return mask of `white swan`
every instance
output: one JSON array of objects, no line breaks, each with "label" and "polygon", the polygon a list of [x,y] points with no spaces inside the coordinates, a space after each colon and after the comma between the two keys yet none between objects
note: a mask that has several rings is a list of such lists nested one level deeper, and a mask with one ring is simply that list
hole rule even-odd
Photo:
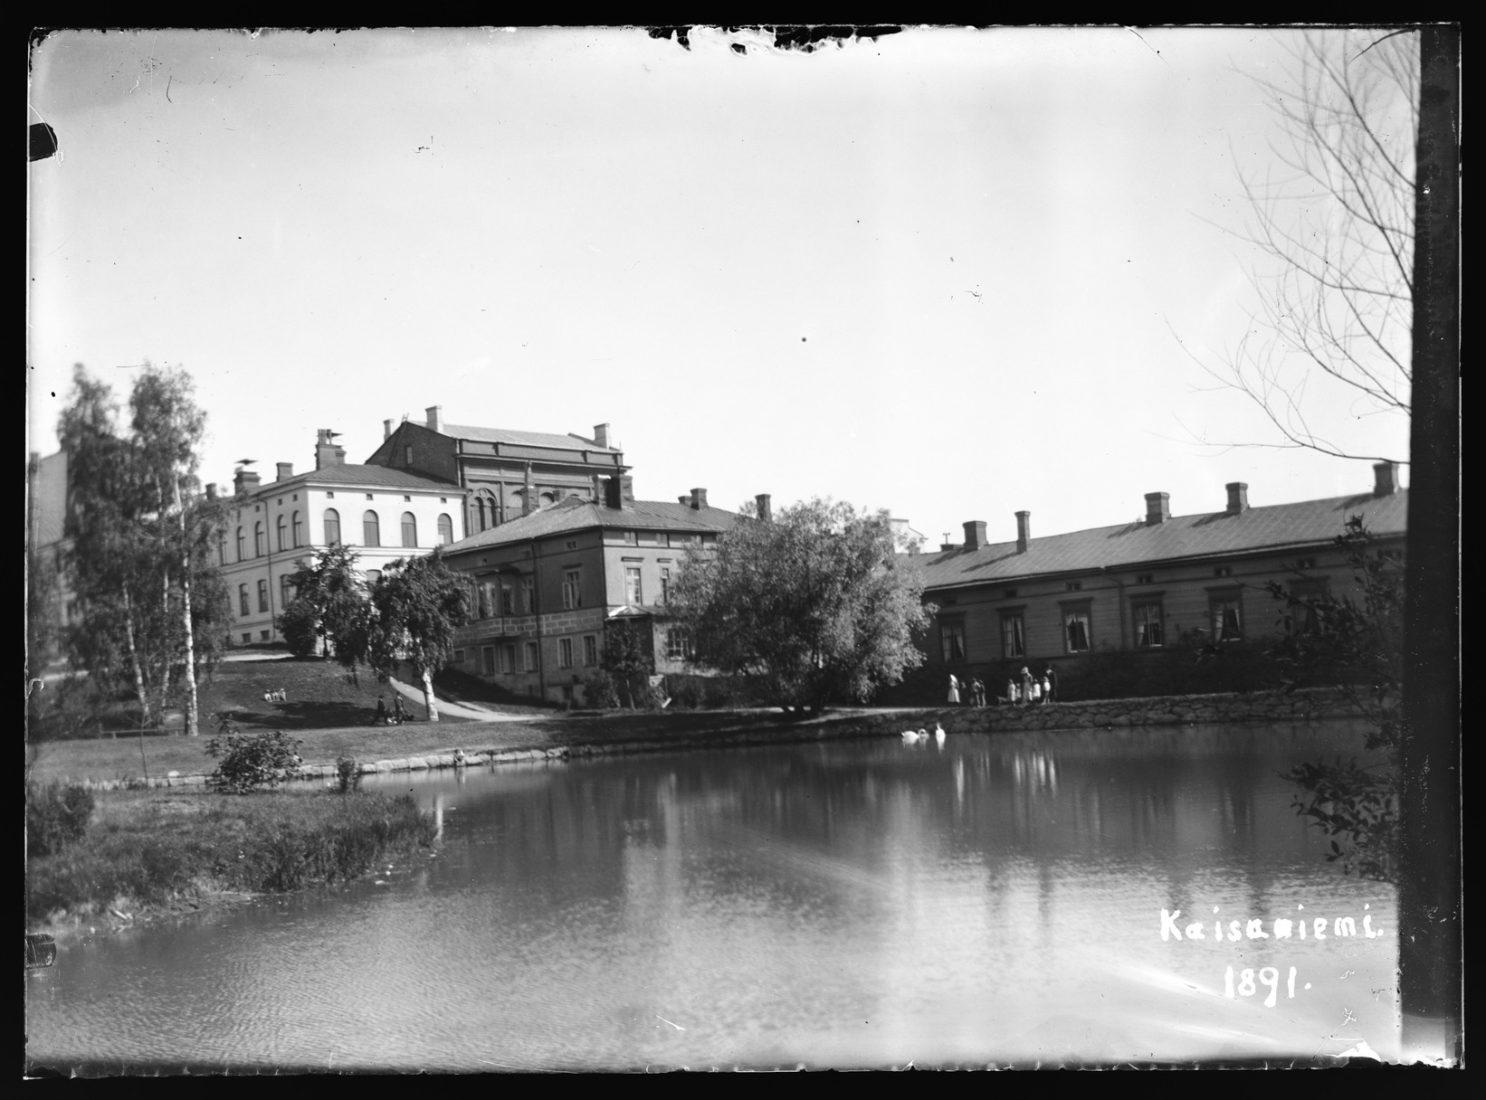
[{"label": "white swan", "polygon": [[901,732],[901,737],[904,743],[911,743],[917,740],[917,735],[914,730],[908,729]]}]

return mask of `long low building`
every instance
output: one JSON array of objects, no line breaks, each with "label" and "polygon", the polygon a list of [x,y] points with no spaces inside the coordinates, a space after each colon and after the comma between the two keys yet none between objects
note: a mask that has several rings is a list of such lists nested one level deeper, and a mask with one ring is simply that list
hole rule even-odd
[{"label": "long low building", "polygon": [[1355,580],[1345,552],[1335,544],[1350,517],[1359,515],[1382,553],[1401,557],[1406,529],[1407,492],[1399,489],[1397,463],[1378,463],[1372,491],[1352,496],[1251,507],[1246,483],[1228,483],[1224,509],[1174,517],[1166,492],[1147,493],[1144,520],[1039,538],[1032,537],[1029,512],[1018,512],[1016,540],[988,543],[984,521],[966,522],[963,544],[941,546],[940,552],[908,555],[924,572],[926,600],[938,607],[927,658],[944,672],[1000,675],[1007,662],[1069,669],[1094,651],[1154,652],[1183,642],[1232,643],[1305,626],[1287,622],[1285,605],[1266,589],[1271,582],[1281,582],[1298,594],[1348,591]]}]

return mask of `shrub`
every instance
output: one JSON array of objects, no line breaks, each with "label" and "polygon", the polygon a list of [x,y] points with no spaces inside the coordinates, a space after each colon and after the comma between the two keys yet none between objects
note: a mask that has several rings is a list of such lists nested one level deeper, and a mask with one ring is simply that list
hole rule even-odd
[{"label": "shrub", "polygon": [[297,657],[306,658],[315,654],[319,641],[319,618],[317,610],[311,601],[297,597],[284,610],[275,622],[291,652]]},{"label": "shrub", "polygon": [[85,788],[54,781],[44,786],[28,785],[26,815],[27,826],[26,845],[28,858],[57,854],[84,836],[94,807],[94,795]]},{"label": "shrub", "polygon": [[619,706],[618,688],[614,676],[605,669],[600,668],[594,670],[587,675],[583,682],[585,704],[592,708],[612,709]]},{"label": "shrub", "polygon": [[209,783],[217,792],[246,794],[260,788],[271,788],[296,774],[300,761],[298,751],[299,741],[287,737],[282,731],[253,735],[242,735],[229,716],[219,716],[219,736],[211,740],[206,747],[207,754],[221,761],[209,777]]},{"label": "shrub", "polygon": [[344,794],[359,790],[362,778],[358,761],[353,757],[344,756],[337,759],[336,763],[339,791]]}]

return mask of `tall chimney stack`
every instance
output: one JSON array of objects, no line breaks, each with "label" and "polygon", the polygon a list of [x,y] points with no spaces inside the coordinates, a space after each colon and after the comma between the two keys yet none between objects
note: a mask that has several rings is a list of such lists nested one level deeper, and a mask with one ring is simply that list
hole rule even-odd
[{"label": "tall chimney stack", "polygon": [[703,509],[707,507],[707,490],[704,488],[693,488],[691,491],[691,508],[698,510]]},{"label": "tall chimney stack", "polygon": [[1247,483],[1239,482],[1235,482],[1226,484],[1227,496],[1227,514],[1236,515],[1248,510],[1249,506],[1247,499]]},{"label": "tall chimney stack", "polygon": [[293,468],[292,463],[284,462],[280,462],[276,464],[276,481],[283,481],[287,480],[293,476]]},{"label": "tall chimney stack", "polygon": [[756,512],[757,518],[762,521],[767,523],[772,521],[771,495],[766,493],[760,493],[755,496]]},{"label": "tall chimney stack", "polygon": [[391,437],[393,430],[393,420],[389,418],[383,420],[384,428],[384,440]]},{"label": "tall chimney stack", "polygon": [[442,434],[444,430],[444,426],[441,406],[435,405],[426,408],[426,427],[430,430]]},{"label": "tall chimney stack", "polygon": [[1153,492],[1145,494],[1145,499],[1147,508],[1146,521],[1147,525],[1157,525],[1163,523],[1170,518],[1169,501],[1169,494],[1164,492]]},{"label": "tall chimney stack", "polygon": [[620,476],[616,474],[604,479],[604,501],[607,508],[618,510],[623,507],[622,484]]},{"label": "tall chimney stack", "polygon": [[214,483],[207,483],[205,487],[205,493],[207,501],[216,501],[218,493],[218,485]]},{"label": "tall chimney stack", "polygon": [[964,532],[964,550],[977,550],[987,544],[987,521],[968,521],[963,524]]},{"label": "tall chimney stack", "polygon": [[523,516],[537,510],[535,498],[535,489],[533,480],[531,463],[526,463],[524,470],[523,509]]},{"label": "tall chimney stack", "polygon": [[328,467],[344,464],[346,454],[345,449],[334,442],[334,437],[339,434],[329,429],[318,429],[317,434],[316,459],[315,469],[319,470]]},{"label": "tall chimney stack", "polygon": [[239,467],[234,474],[234,493],[240,495],[258,490],[260,483],[260,476],[256,471],[252,471],[244,467]]},{"label": "tall chimney stack", "polygon": [[1030,542],[1030,511],[1023,510],[1015,513],[1017,521],[1017,553],[1026,553]]},{"label": "tall chimney stack", "polygon": [[1374,464],[1375,479],[1374,496],[1386,496],[1394,494],[1398,489],[1398,463],[1386,461]]},{"label": "tall chimney stack", "polygon": [[594,426],[593,433],[593,437],[595,442],[599,447],[607,449],[611,447],[609,435],[611,427],[609,423],[603,423]]}]

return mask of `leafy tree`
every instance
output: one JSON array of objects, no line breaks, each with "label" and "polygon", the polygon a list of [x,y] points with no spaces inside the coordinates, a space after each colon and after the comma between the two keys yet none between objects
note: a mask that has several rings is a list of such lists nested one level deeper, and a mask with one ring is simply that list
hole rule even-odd
[{"label": "leafy tree", "polygon": [[301,761],[298,751],[300,741],[289,738],[281,731],[249,735],[242,734],[228,716],[219,716],[219,735],[207,743],[206,752],[214,758],[220,758],[216,768],[208,778],[212,788],[221,793],[247,794],[259,789],[270,789],[296,775]]},{"label": "leafy tree", "polygon": [[743,506],[744,518],[720,537],[714,551],[693,549],[677,587],[674,608],[692,632],[697,663],[740,676],[789,714],[817,713],[832,699],[865,700],[876,687],[893,684],[923,659],[912,637],[928,622],[918,571],[899,563],[888,513],[858,513],[851,505],[817,499],[780,510],[770,522],[757,519],[751,505]]},{"label": "leafy tree", "polygon": [[1304,792],[1295,801],[1296,810],[1324,830],[1331,842],[1328,858],[1365,877],[1391,881],[1396,880],[1399,801],[1399,750],[1405,734],[1402,693],[1403,671],[1403,575],[1401,562],[1379,550],[1360,517],[1352,516],[1336,543],[1346,551],[1356,581],[1356,595],[1307,590],[1302,583],[1270,583],[1269,592],[1284,604],[1287,633],[1274,645],[1274,653],[1287,677],[1287,690],[1311,684],[1337,685],[1346,691],[1369,722],[1365,749],[1383,755],[1378,764],[1360,765],[1355,760],[1309,761],[1294,768],[1289,776]]},{"label": "leafy tree", "polygon": [[[653,641],[648,631],[648,619],[643,628],[617,620],[606,625],[599,668],[610,677],[612,690],[619,704],[632,708],[648,704],[650,700],[649,677],[654,671]],[[595,694],[603,695],[603,688],[599,685]]]},{"label": "leafy tree", "polygon": [[276,623],[296,655],[307,656],[313,652],[317,638],[323,652],[333,651],[338,662],[353,671],[358,663],[366,659],[366,634],[370,605],[364,579],[357,567],[358,555],[345,546],[335,545],[316,552],[313,562],[290,575],[289,582],[295,589],[295,597]]},{"label": "leafy tree", "polygon": [[[146,367],[133,388],[129,432],[119,432],[118,410],[109,387],[91,379],[80,365],[75,370],[73,395],[59,422],[59,437],[68,457],[68,504],[65,522],[70,544],[64,562],[73,591],[78,594],[81,619],[67,641],[72,662],[106,682],[128,682],[140,704],[143,726],[155,726],[179,687],[184,687],[187,733],[197,733],[196,683],[205,655],[208,665],[226,630],[226,609],[210,553],[217,541],[221,520],[220,507],[197,493],[195,452],[204,430],[204,414],[194,405],[189,378],[181,373]],[[198,589],[209,592],[205,601],[196,598]],[[210,640],[198,654],[198,639]]]},{"label": "leafy tree", "polygon": [[366,651],[369,664],[381,677],[393,676],[400,661],[407,660],[421,680],[429,721],[439,721],[432,679],[450,660],[457,628],[468,621],[467,586],[461,576],[449,568],[438,548],[430,556],[395,560],[383,572],[371,592],[372,613],[367,626]]}]

